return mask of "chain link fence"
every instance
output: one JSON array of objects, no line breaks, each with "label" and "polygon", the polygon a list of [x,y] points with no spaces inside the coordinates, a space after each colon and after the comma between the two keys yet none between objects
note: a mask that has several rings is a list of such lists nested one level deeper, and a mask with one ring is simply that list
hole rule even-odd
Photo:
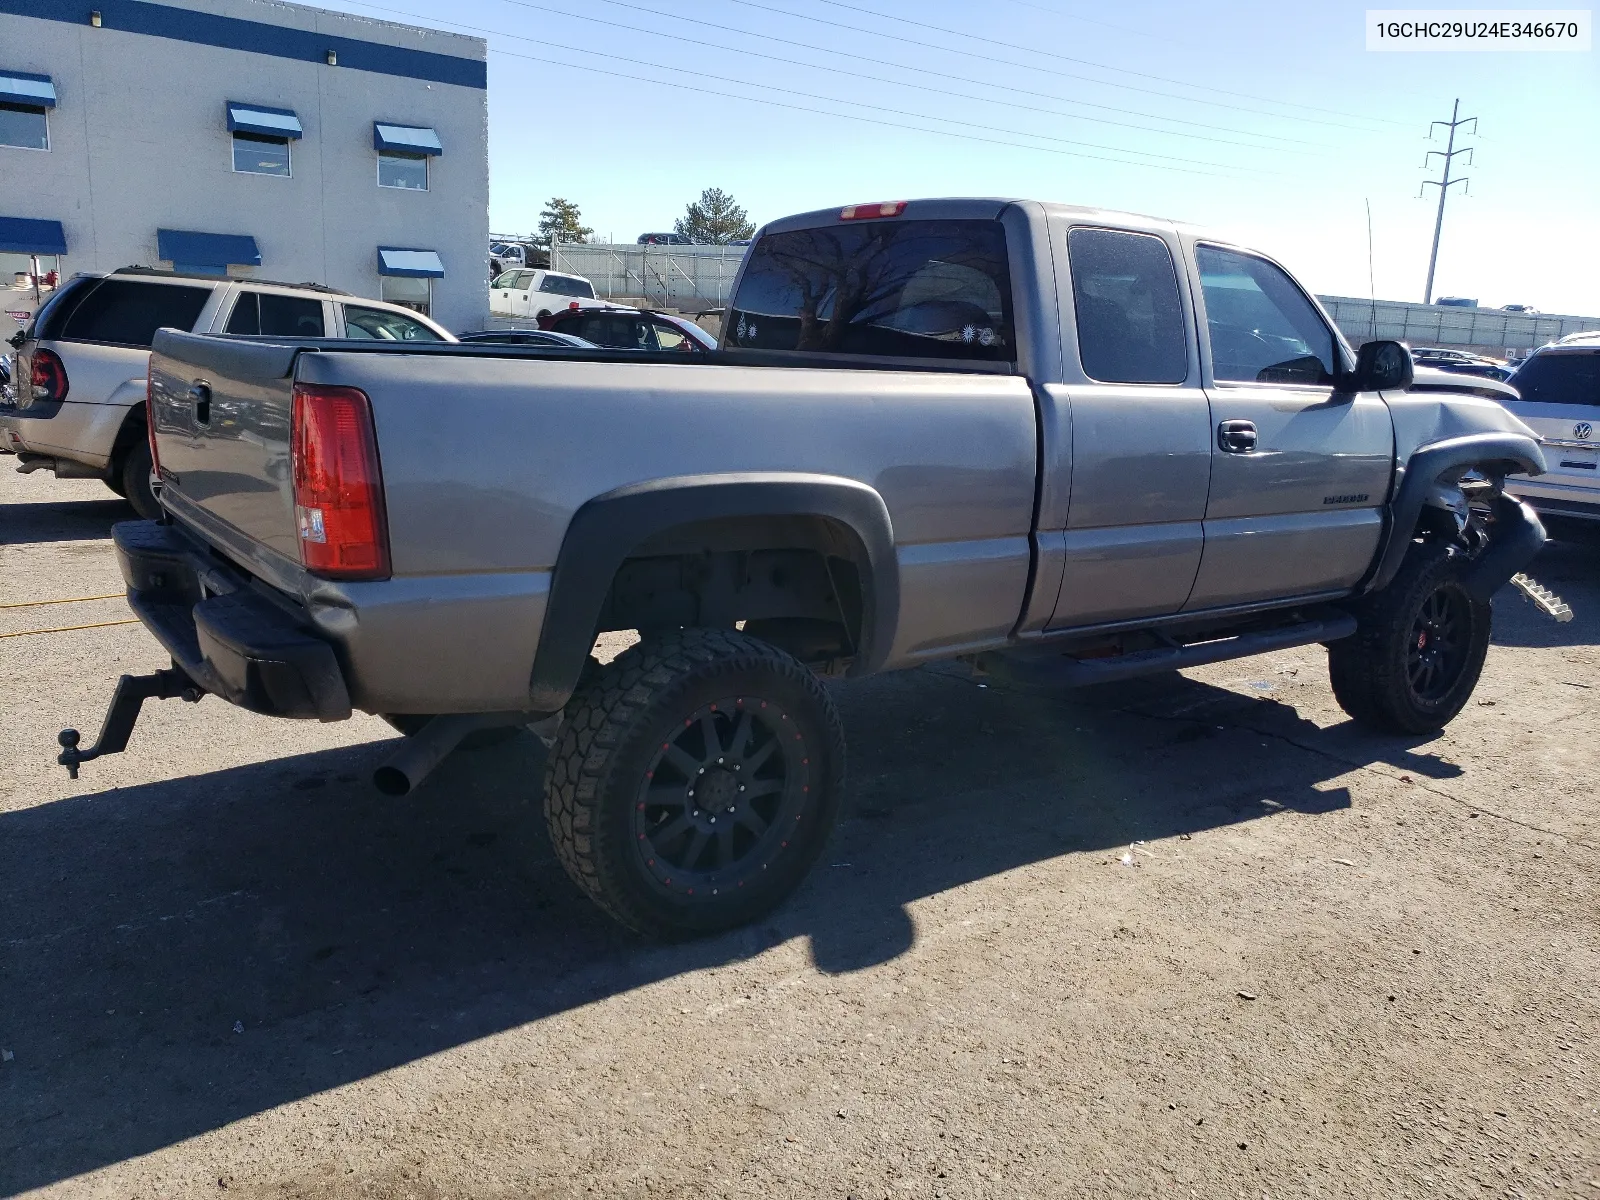
[{"label": "chain link fence", "polygon": [[600,298],[637,303],[644,306],[692,311],[720,308],[726,304],[747,246],[690,246],[558,243],[551,250],[551,269],[587,277]]}]

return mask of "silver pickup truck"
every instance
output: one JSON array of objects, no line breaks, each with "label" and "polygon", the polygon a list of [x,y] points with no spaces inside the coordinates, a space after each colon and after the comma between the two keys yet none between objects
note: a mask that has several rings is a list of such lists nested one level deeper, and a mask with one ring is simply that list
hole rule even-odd
[{"label": "silver pickup truck", "polygon": [[[689,937],[749,921],[793,890],[820,850],[842,802],[844,736],[822,676],[858,676],[959,657],[997,678],[1080,685],[1307,644],[1326,643],[1334,695],[1353,719],[1382,732],[1428,732],[1454,718],[1475,687],[1489,642],[1490,598],[1544,542],[1538,518],[1501,488],[1506,474],[1545,471],[1537,438],[1470,379],[1415,370],[1403,344],[1375,341],[1353,353],[1312,297],[1272,259],[1179,224],[1107,211],[1025,201],[949,199],[845,207],[791,217],[763,228],[738,277],[718,351],[703,357],[480,345],[432,346],[157,334],[148,395],[166,519],[117,525],[116,544],[132,607],[173,658],[171,670],[121,680],[96,746],[64,730],[60,762],[70,767],[125,746],[142,699],[215,696],[257,712],[329,721],[367,710],[410,734],[374,778],[386,791],[406,791],[467,735],[531,723],[551,740],[543,792],[553,841],[571,878],[615,918],[652,936]],[[643,640],[603,667],[591,655],[598,633],[637,629]]]}]

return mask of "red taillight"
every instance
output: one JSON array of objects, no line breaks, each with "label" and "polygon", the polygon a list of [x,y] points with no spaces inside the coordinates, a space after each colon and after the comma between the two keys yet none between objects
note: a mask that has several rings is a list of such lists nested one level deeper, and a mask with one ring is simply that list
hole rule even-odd
[{"label": "red taillight", "polygon": [[581,308],[580,302],[576,301],[572,301],[569,305],[569,310],[575,311]]},{"label": "red taillight", "polygon": [[900,216],[906,208],[906,201],[854,205],[843,208],[839,213],[840,220],[858,220],[888,218]]},{"label": "red taillight", "polygon": [[147,361],[147,383],[145,407],[146,424],[148,445],[151,458],[152,470],[159,478],[159,456],[157,447],[155,413],[153,398],[152,372]]},{"label": "red taillight", "polygon": [[30,376],[31,397],[33,401],[63,401],[68,394],[69,382],[65,368],[59,356],[49,349],[37,348],[33,355]]},{"label": "red taillight", "polygon": [[296,518],[302,562],[311,573],[328,578],[371,580],[388,578],[390,573],[386,519],[374,426],[368,396],[356,388],[296,385],[293,393],[291,459]]}]

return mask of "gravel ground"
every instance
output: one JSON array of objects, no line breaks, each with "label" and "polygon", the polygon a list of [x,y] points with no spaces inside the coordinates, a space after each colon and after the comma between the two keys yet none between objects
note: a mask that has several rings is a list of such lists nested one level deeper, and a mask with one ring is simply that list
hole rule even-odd
[{"label": "gravel ground", "polygon": [[1593,1196],[1600,1199],[1600,818],[1596,811],[1600,537],[1552,544],[1534,569],[1579,611],[1559,627],[1509,593],[1497,600],[1496,642],[1475,701],[1442,736],[1401,741],[1358,733],[1333,705],[1320,649],[1299,650],[1076,695],[1022,695],[942,667],[838,687],[853,753],[848,815],[801,894],[760,927],[681,948],[647,945],[617,931],[580,898],[557,868],[539,817],[543,747],[532,737],[453,757],[418,794],[389,800],[366,781],[394,734],[368,716],[329,726],[260,719],[217,702],[149,704],[127,754],[86,765],[77,783],[51,762],[60,725],[96,729],[116,675],[164,666],[155,641],[129,620],[106,534],[128,511],[98,484],[16,476],[0,458],[0,606],[0,668],[0,1193],[96,1197],[404,1197]]}]

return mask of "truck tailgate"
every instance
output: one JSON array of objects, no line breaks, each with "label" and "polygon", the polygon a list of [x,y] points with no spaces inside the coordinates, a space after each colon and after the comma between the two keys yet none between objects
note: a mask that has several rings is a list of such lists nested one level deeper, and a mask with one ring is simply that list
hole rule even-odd
[{"label": "truck tailgate", "polygon": [[197,508],[252,541],[293,561],[299,560],[290,459],[293,371],[298,346],[197,336],[162,329],[156,337],[150,363],[152,417],[163,490],[173,511],[181,517]]}]

